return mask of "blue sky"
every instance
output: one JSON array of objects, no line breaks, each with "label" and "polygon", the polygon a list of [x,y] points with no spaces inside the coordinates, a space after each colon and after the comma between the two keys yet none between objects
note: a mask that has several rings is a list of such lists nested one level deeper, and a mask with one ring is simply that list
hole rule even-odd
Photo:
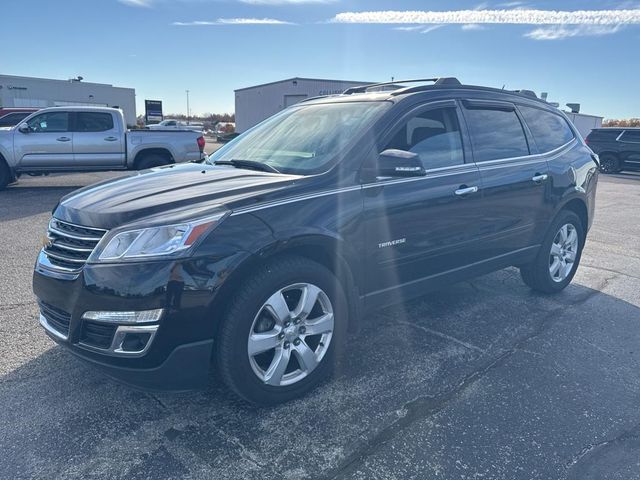
[{"label": "blue sky", "polygon": [[31,0],[27,2],[2,2],[0,73],[66,79],[81,74],[86,80],[136,88],[139,115],[145,98],[164,100],[165,112],[186,112],[185,89],[190,89],[192,112],[233,112],[233,89],[295,76],[382,81],[390,79],[445,75],[456,76],[465,83],[550,92],[550,101],[582,103],[582,111],[612,118],[640,117],[640,2],[599,0],[518,2],[499,0],[494,2],[421,0]]}]

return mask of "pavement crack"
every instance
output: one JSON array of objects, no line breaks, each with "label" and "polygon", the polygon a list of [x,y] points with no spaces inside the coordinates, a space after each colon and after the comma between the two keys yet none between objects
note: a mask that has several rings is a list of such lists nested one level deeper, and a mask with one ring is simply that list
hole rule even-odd
[{"label": "pavement crack", "polygon": [[487,353],[484,349],[444,333],[421,325],[410,322],[402,321],[395,321],[394,323],[402,325],[410,326],[421,330],[425,332],[449,341],[464,347],[470,350],[474,350],[483,353]]},{"label": "pavement crack", "polygon": [[[397,410],[403,413],[376,433],[372,438],[364,441],[362,446],[346,456],[338,466],[328,471],[322,478],[327,480],[346,477],[355,472],[365,460],[380,451],[384,445],[391,441],[400,433],[414,424],[440,412],[452,401],[460,397],[467,390],[491,371],[505,364],[507,360],[518,352],[532,352],[524,347],[531,341],[545,333],[561,318],[566,306],[562,305],[548,311],[535,329],[515,342],[507,349],[461,379],[456,386],[438,396],[421,395],[407,402]],[[597,291],[593,289],[569,304],[575,306],[586,303],[612,280],[615,276],[603,280]],[[397,322],[406,324],[435,334],[439,332],[408,322]],[[458,343],[462,341],[449,337]]]},{"label": "pavement crack", "polygon": [[584,460],[595,452],[609,445],[618,443],[626,440],[640,438],[640,423],[629,429],[621,432],[620,434],[613,438],[590,444],[582,448],[580,452],[569,460],[565,465],[567,471],[575,467]]}]

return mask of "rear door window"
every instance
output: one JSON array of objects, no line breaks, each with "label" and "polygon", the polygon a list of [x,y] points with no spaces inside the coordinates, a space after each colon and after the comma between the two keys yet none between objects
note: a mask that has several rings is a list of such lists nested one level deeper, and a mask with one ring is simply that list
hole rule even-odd
[{"label": "rear door window", "polygon": [[465,108],[465,115],[474,152],[474,158],[476,162],[481,162],[529,155],[528,143],[521,123],[515,111],[511,109],[483,108]]},{"label": "rear door window", "polygon": [[546,153],[562,146],[566,144],[575,138],[572,130],[566,120],[561,116],[548,111],[533,107],[519,105],[518,107],[527,125],[533,136],[540,153]]},{"label": "rear door window", "polygon": [[101,132],[111,130],[114,128],[113,116],[109,113],[95,112],[78,112],[76,119],[76,131],[81,132]]}]

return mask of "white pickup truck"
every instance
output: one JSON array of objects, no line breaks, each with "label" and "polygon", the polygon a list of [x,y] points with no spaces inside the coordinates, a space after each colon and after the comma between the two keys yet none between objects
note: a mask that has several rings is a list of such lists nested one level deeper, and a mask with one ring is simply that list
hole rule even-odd
[{"label": "white pickup truck", "polygon": [[205,141],[201,133],[187,130],[164,131],[142,130],[127,130],[123,114],[119,109],[103,107],[53,107],[39,110],[14,127],[0,130],[0,190],[24,173],[33,174],[114,170],[138,170],[173,163],[195,161],[204,158]]}]

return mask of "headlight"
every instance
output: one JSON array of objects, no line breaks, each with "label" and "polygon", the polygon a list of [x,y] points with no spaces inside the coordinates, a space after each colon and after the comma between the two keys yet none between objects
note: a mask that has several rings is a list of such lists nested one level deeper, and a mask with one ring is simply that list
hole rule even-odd
[{"label": "headlight", "polygon": [[217,215],[194,221],[171,225],[167,225],[121,231],[104,237],[89,258],[89,262],[113,261],[172,255],[176,255],[191,248],[200,238],[218,225],[228,212],[222,212]]}]

